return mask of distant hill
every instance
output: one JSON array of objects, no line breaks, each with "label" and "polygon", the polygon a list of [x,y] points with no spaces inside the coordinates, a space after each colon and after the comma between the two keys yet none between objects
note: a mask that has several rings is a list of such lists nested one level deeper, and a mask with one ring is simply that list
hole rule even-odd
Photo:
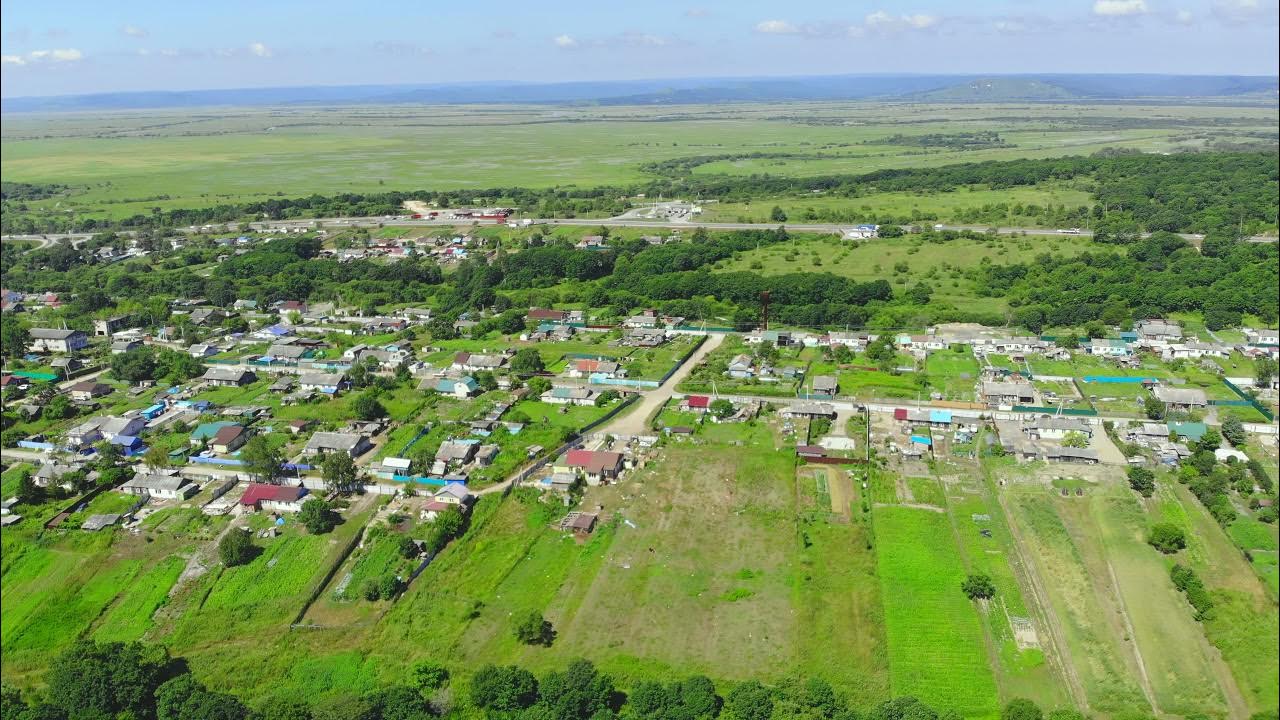
[{"label": "distant hill", "polygon": [[1077,100],[1086,96],[1044,80],[1032,78],[998,77],[977,78],[943,88],[905,95],[903,99],[925,102],[983,102]]},{"label": "distant hill", "polygon": [[916,102],[960,102],[1132,100],[1214,99],[1242,104],[1276,104],[1280,83],[1275,76],[1074,75],[1069,74],[977,76],[937,75],[856,75],[773,78],[703,78],[557,83],[478,83],[296,87],[113,93],[50,97],[17,97],[0,100],[0,111],[7,113],[145,109],[170,107],[386,104],[644,104],[693,104],[801,100],[896,100]]}]

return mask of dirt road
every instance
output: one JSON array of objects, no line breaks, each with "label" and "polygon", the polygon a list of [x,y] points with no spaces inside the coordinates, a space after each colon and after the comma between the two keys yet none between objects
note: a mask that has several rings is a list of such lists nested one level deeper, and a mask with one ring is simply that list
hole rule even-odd
[{"label": "dirt road", "polygon": [[633,405],[632,409],[601,428],[599,432],[614,435],[637,435],[650,433],[645,421],[655,410],[673,395],[675,387],[688,376],[695,367],[713,350],[720,345],[724,338],[723,334],[709,334],[705,342],[677,370],[667,381],[657,388],[645,392],[641,400]]}]

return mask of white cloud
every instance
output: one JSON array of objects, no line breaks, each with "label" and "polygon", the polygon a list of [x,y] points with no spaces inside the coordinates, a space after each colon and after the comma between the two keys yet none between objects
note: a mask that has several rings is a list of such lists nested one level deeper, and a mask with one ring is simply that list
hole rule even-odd
[{"label": "white cloud", "polygon": [[432,49],[409,43],[392,43],[379,41],[374,44],[374,49],[379,52],[399,57],[422,57],[434,55],[434,51]]},{"label": "white cloud", "polygon": [[249,44],[248,48],[250,53],[255,56],[264,58],[272,56],[272,50],[264,44],[260,42],[254,42]]},{"label": "white cloud", "polygon": [[703,8],[689,8],[684,13],[684,17],[691,18],[705,18],[710,16],[711,14],[710,10]]},{"label": "white cloud", "polygon": [[767,34],[796,34],[800,32],[799,28],[788,21],[776,20],[766,20],[758,23],[755,27],[756,32]]},{"label": "white cloud", "polygon": [[553,43],[560,48],[573,48],[578,46],[578,41],[571,36],[566,34],[562,34],[553,38]]},{"label": "white cloud", "polygon": [[1194,19],[1193,13],[1185,9],[1180,9],[1175,14],[1175,19],[1179,24],[1190,25]]},{"label": "white cloud", "polygon": [[1117,17],[1132,16],[1145,14],[1149,11],[1145,0],[1096,0],[1093,6],[1093,13],[1100,16]]},{"label": "white cloud", "polygon": [[20,55],[2,55],[2,64],[20,66],[48,63],[66,63],[78,61],[83,59],[83,54],[80,50],[72,48],[63,49],[35,50],[28,53],[24,56]]},{"label": "white cloud", "polygon": [[136,38],[146,38],[149,34],[146,29],[130,24],[126,24],[119,29],[121,33],[126,36]]},{"label": "white cloud", "polygon": [[1242,25],[1246,24],[1274,26],[1280,13],[1280,4],[1275,0],[1216,0],[1211,7],[1212,15],[1222,22],[1229,25]]},{"label": "white cloud", "polygon": [[887,33],[911,30],[924,30],[937,26],[940,20],[937,16],[919,13],[895,16],[883,10],[878,10],[865,16],[863,26],[865,30],[880,33]]}]

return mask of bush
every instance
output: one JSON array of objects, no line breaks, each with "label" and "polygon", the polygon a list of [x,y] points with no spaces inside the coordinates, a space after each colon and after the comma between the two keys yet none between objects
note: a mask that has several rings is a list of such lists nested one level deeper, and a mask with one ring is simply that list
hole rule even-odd
[{"label": "bush", "polygon": [[331,508],[328,503],[318,498],[312,498],[304,502],[298,516],[298,521],[304,525],[311,534],[322,534],[330,531],[337,526],[340,518]]},{"label": "bush", "polygon": [[1148,540],[1150,544],[1164,554],[1172,554],[1186,547],[1186,539],[1184,530],[1179,526],[1172,523],[1158,523],[1151,528]]},{"label": "bush", "polygon": [[1193,570],[1180,564],[1175,564],[1171,569],[1171,578],[1175,587],[1186,595],[1188,601],[1195,610],[1194,618],[1201,622],[1209,617],[1214,604],[1209,593]]}]

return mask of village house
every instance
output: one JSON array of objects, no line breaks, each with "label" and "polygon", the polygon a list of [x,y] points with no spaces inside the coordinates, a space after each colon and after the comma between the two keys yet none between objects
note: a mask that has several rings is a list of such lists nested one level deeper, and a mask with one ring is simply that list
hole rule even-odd
[{"label": "village house", "polygon": [[482,390],[476,381],[471,376],[463,376],[459,378],[441,378],[435,381],[426,378],[420,385],[420,389],[427,389],[422,386],[427,386],[432,390],[439,393],[453,396],[460,399],[465,399],[480,394]]},{"label": "village house", "polygon": [[594,377],[600,377],[612,379],[627,377],[627,370],[617,362],[604,360],[578,359],[570,366],[567,373],[569,377],[575,378]]},{"label": "village house", "polygon": [[71,399],[76,402],[88,402],[98,397],[108,395],[114,390],[111,386],[104,383],[86,380],[74,384],[68,389]]},{"label": "village house", "polygon": [[826,337],[819,343],[831,347],[840,346],[844,346],[855,352],[863,351],[869,341],[869,336],[865,334],[840,331],[833,331],[828,333]]},{"label": "village house", "polygon": [[1093,433],[1093,426],[1087,422],[1078,418],[1058,416],[1039,416],[1023,426],[1023,431],[1030,439],[1057,440],[1062,440],[1070,433],[1079,433],[1090,439]]},{"label": "village house", "polygon": [[822,417],[833,419],[837,416],[833,405],[828,403],[816,402],[800,402],[789,406],[782,411],[781,415],[785,417],[796,418],[811,418]]},{"label": "village house", "polygon": [[474,441],[465,441],[449,440],[441,443],[434,457],[433,474],[444,474],[451,468],[459,468],[470,462],[476,453],[478,443]]},{"label": "village house", "polygon": [[566,322],[569,316],[569,312],[565,310],[561,310],[534,308],[530,308],[526,315],[527,320],[538,322]]},{"label": "village house", "polygon": [[1152,394],[1156,399],[1165,404],[1167,409],[1176,411],[1181,410],[1190,410],[1207,407],[1208,401],[1206,394],[1203,390],[1196,388],[1175,388],[1158,384],[1152,390]]},{"label": "village house", "polygon": [[831,376],[815,376],[813,381],[812,390],[813,395],[829,398],[835,397],[838,392],[838,383],[836,378]]},{"label": "village house", "polygon": [[455,354],[451,368],[457,371],[475,372],[480,371],[495,371],[506,365],[507,359],[506,355],[469,353],[464,351]]},{"label": "village house", "polygon": [[879,225],[873,224],[860,224],[844,232],[843,239],[848,240],[860,240],[878,238],[878,233]]},{"label": "village house", "polygon": [[727,372],[730,377],[737,379],[747,379],[753,377],[755,373],[752,359],[749,355],[743,354],[739,354],[729,362]]},{"label": "village house", "polygon": [[942,429],[947,429],[952,425],[954,418],[951,410],[919,408],[895,408],[892,415],[896,421]]},{"label": "village house", "polygon": [[123,354],[136,349],[143,347],[143,343],[135,339],[129,339],[127,340],[121,340],[113,341],[110,346],[110,354],[114,355]]},{"label": "village house", "polygon": [[266,358],[276,362],[280,362],[288,364],[295,364],[300,360],[309,355],[311,351],[308,347],[291,343],[287,344],[283,343],[277,343],[269,346],[265,354]]},{"label": "village house", "polygon": [[[55,461],[46,461],[40,465],[32,476],[33,483],[38,487],[47,488],[61,486],[63,477],[83,470],[82,466],[62,463]],[[70,485],[69,479],[66,484]]]},{"label": "village house", "polygon": [[140,416],[132,417],[98,416],[90,419],[68,430],[66,438],[69,445],[73,447],[82,447],[93,444],[101,440],[111,441],[118,436],[136,437],[145,427],[146,419]]},{"label": "village house", "polygon": [[85,367],[85,363],[73,356],[63,356],[54,358],[49,362],[49,366],[65,378],[69,378],[70,374],[75,372]]},{"label": "village house", "polygon": [[1253,346],[1275,346],[1280,345],[1280,331],[1273,329],[1255,329],[1247,328],[1242,330],[1247,344]]},{"label": "village house", "polygon": [[1176,323],[1161,319],[1141,320],[1135,326],[1135,330],[1140,338],[1148,343],[1159,344],[1173,342],[1181,339],[1183,335],[1181,327]]},{"label": "village house", "polygon": [[204,343],[191,344],[188,348],[188,353],[192,358],[203,359],[218,354],[219,350],[215,345]]},{"label": "village house", "polygon": [[466,512],[474,502],[475,496],[468,491],[463,483],[457,482],[448,482],[441,489],[432,494],[431,499],[424,505],[423,516],[427,521],[433,521],[442,513],[455,509],[462,512]]},{"label": "village house", "polygon": [[1121,339],[1103,338],[1094,338],[1083,348],[1087,354],[1102,357],[1127,357],[1133,354],[1133,346]]},{"label": "village house", "polygon": [[216,431],[210,443],[210,449],[219,454],[230,454],[239,449],[249,439],[249,434],[245,427],[237,424],[232,424],[220,428]]},{"label": "village house", "polygon": [[296,512],[301,510],[307,491],[304,487],[250,483],[239,501],[241,505],[268,512]]},{"label": "village house", "polygon": [[198,308],[189,312],[188,319],[192,325],[200,327],[217,325],[226,320],[228,316],[226,312],[218,309]]},{"label": "village house", "polygon": [[982,386],[982,394],[984,401],[993,406],[1031,404],[1035,402],[1035,393],[1034,386],[1028,383],[1001,381],[983,381]]},{"label": "village house", "polygon": [[627,330],[620,342],[624,345],[648,348],[658,347],[667,342],[668,338],[666,331],[658,328],[632,328]]},{"label": "village house", "polygon": [[336,396],[347,384],[346,374],[342,373],[304,373],[298,376],[298,388],[305,392],[318,392],[328,395]]},{"label": "village house", "polygon": [[129,317],[124,315],[120,315],[102,319],[93,320],[94,336],[103,337],[109,336],[127,327],[130,321]]},{"label": "village house", "polygon": [[1082,464],[1099,464],[1099,452],[1090,448],[1078,448],[1062,446],[1047,447],[1043,452],[1046,459],[1051,461]]},{"label": "village house", "polygon": [[117,489],[123,493],[160,499],[171,500],[182,500],[198,492],[198,487],[185,478],[178,475],[157,474],[138,472],[128,481]]},{"label": "village house", "polygon": [[357,457],[372,448],[368,437],[361,434],[330,432],[315,432],[304,446],[303,454],[308,457],[334,452],[346,453],[352,457]]},{"label": "village house", "polygon": [[617,479],[623,467],[623,456],[619,453],[613,452],[572,449],[566,455],[564,465],[570,469],[584,476],[589,485],[597,485]]},{"label": "village house", "polygon": [[708,411],[711,401],[710,396],[698,395],[692,395],[682,398],[680,405],[680,410],[684,412],[690,412],[702,414]]},{"label": "village house", "polygon": [[28,351],[37,353],[54,352],[65,353],[74,352],[84,348],[88,345],[88,337],[84,332],[77,330],[46,328],[31,328],[28,333],[31,340],[28,347]]},{"label": "village house", "polygon": [[1129,442],[1149,447],[1168,441],[1170,434],[1168,426],[1161,423],[1144,422],[1140,423],[1131,423],[1125,432],[1125,439]]},{"label": "village house", "polygon": [[581,387],[554,387],[544,392],[540,397],[541,401],[549,404],[586,406],[594,404],[597,393],[592,389]]},{"label": "village house", "polygon": [[199,379],[212,385],[222,387],[236,387],[251,384],[257,380],[257,376],[252,371],[226,368],[209,368]]},{"label": "village house", "polygon": [[1225,349],[1216,345],[1208,343],[1194,341],[1192,342],[1170,344],[1162,349],[1161,356],[1163,360],[1192,359],[1197,359],[1205,357],[1213,357],[1224,358],[1229,355],[1229,348]]}]

